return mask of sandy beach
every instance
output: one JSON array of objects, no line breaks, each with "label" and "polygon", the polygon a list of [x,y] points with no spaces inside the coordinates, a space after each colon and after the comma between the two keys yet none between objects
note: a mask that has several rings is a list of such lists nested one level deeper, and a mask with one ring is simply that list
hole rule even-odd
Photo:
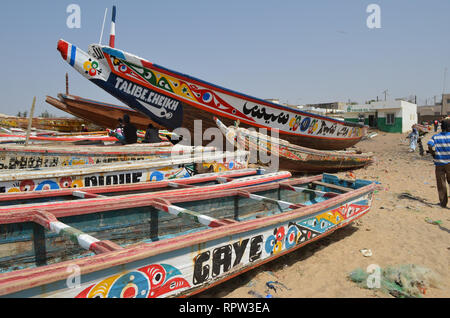
[{"label": "sandy beach", "polygon": [[[378,181],[381,189],[376,192],[372,208],[370,212],[352,224],[306,246],[199,294],[195,297],[240,298],[252,298],[270,293],[274,297],[292,298],[315,297],[323,298],[334,297],[354,297],[361,298],[384,297],[394,297],[379,290],[362,288],[348,278],[349,273],[358,268],[366,270],[369,265],[374,264],[383,267],[413,264],[430,269],[438,277],[438,287],[427,288],[423,298],[450,297],[450,209],[440,207],[438,197],[434,172],[434,166],[431,155],[420,156],[418,149],[414,153],[408,152],[409,146],[406,134],[378,132],[378,136],[358,142],[357,148],[364,152],[373,152],[377,161],[369,166],[352,172],[357,178]],[[277,281],[285,286],[277,285],[276,291],[268,289],[266,282]],[[426,150],[426,143],[435,132],[430,132],[423,137],[423,144]],[[363,256],[360,249],[370,249],[373,254],[369,257]],[[407,193],[419,200],[398,197],[401,193]],[[348,171],[336,174],[342,177],[348,177]],[[440,222],[440,224],[430,224],[425,218]]]}]

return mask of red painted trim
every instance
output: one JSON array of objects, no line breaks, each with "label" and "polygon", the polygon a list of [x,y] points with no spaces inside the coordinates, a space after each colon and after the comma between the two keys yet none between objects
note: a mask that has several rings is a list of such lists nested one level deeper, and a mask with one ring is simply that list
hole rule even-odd
[{"label": "red painted trim", "polygon": [[66,41],[60,40],[59,40],[57,45],[57,49],[61,54],[62,58],[67,61],[68,53],[68,43]]}]

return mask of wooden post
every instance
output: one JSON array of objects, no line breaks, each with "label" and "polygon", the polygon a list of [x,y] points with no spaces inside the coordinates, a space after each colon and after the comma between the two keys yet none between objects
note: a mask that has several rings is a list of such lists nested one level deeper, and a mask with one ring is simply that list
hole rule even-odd
[{"label": "wooden post", "polygon": [[67,72],[65,76],[66,80],[66,95],[69,95],[69,87],[68,78],[68,74]]},{"label": "wooden post", "polygon": [[45,231],[43,227],[39,224],[35,223],[33,223],[33,245],[35,256],[35,260],[36,266],[40,266],[45,265],[47,264],[45,235]]},{"label": "wooden post", "polygon": [[28,143],[31,129],[32,124],[32,120],[34,112],[35,105],[36,99],[36,97],[34,97],[29,117],[27,132],[26,136],[26,140],[25,144],[27,147]]}]

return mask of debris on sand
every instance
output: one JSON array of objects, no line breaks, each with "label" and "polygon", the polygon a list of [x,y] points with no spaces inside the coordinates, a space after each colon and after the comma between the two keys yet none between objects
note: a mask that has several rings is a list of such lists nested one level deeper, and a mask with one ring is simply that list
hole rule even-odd
[{"label": "debris on sand", "polygon": [[430,287],[438,287],[439,280],[436,274],[431,271],[430,269],[412,264],[407,264],[394,267],[390,267],[369,273],[360,268],[353,271],[349,274],[349,279],[359,285],[360,287],[370,289],[378,289],[385,293],[398,298],[409,298],[422,297]]}]

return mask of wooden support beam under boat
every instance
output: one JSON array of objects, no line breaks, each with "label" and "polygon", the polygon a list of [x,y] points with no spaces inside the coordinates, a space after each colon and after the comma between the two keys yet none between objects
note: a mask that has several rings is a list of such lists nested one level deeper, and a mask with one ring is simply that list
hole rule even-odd
[{"label": "wooden support beam under boat", "polygon": [[334,197],[339,195],[339,193],[331,192],[325,192],[323,191],[306,188],[298,187],[283,183],[280,182],[280,188],[281,188],[297,192],[311,192],[319,196],[325,197],[329,198]]},{"label": "wooden support beam under boat", "polygon": [[343,192],[349,192],[353,190],[353,189],[340,186],[333,184],[323,182],[319,181],[313,181],[312,183],[316,185],[322,186],[334,189],[339,190]]},{"label": "wooden support beam under boat", "polygon": [[169,201],[165,199],[158,198],[152,200],[149,204],[158,209],[166,212],[173,215],[183,217],[187,217],[196,222],[200,223],[209,227],[217,227],[225,225],[229,223],[210,217],[206,215],[177,206],[173,205]]},{"label": "wooden support beam under boat", "polygon": [[123,249],[122,247],[110,241],[101,241],[77,229],[67,225],[57,220],[57,218],[51,213],[46,211],[36,210],[32,211],[31,220],[36,223],[49,230],[57,234],[69,238],[73,242],[78,244],[84,249],[92,251],[97,254],[112,251]]},{"label": "wooden support beam under boat", "polygon": [[238,190],[238,193],[240,196],[255,200],[272,203],[277,205],[281,209],[279,210],[288,209],[294,209],[303,207],[306,205],[293,203],[281,200],[278,200],[258,195],[249,192],[244,190]]}]

